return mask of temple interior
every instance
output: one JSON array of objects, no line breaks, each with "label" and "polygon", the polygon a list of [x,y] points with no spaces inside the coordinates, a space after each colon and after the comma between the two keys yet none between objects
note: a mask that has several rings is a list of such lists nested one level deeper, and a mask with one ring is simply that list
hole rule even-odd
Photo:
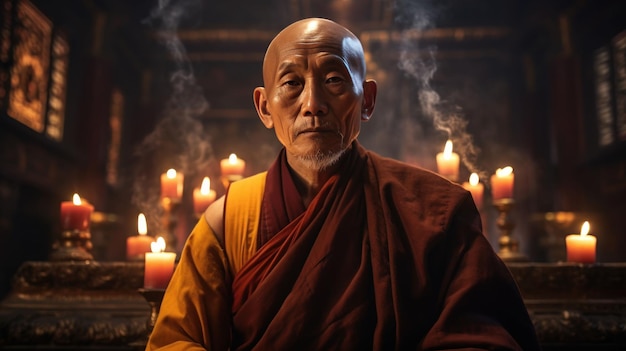
[{"label": "temple interior", "polygon": [[[144,214],[149,237],[166,236],[167,251],[178,252],[198,219],[194,195],[206,176],[216,196],[222,196],[231,180],[220,166],[232,153],[246,164],[237,176],[249,176],[267,169],[281,148],[273,133],[260,123],[252,101],[252,89],[262,85],[262,63],[266,47],[279,30],[300,17],[328,17],[350,28],[363,41],[369,77],[378,81],[377,105],[372,119],[361,126],[360,144],[378,153],[440,173],[437,157],[449,139],[460,160],[453,182],[466,183],[474,172],[485,189],[477,203],[483,220],[484,233],[509,266],[520,287],[546,350],[626,350],[626,235],[623,224],[626,213],[626,1],[620,0],[367,0],[167,1],[145,0],[0,0],[0,349],[45,349],[128,350],[143,349],[154,298],[137,291],[143,289],[144,262],[128,255],[128,239],[139,234],[138,214]],[[90,205],[88,237],[67,237],[60,204],[71,201],[75,193]],[[584,234],[596,237],[593,260],[580,262],[571,259],[565,236]],[[496,170],[510,165],[515,179],[505,207],[499,201],[495,182]],[[176,203],[164,204],[161,177],[172,168],[181,176]]]}]

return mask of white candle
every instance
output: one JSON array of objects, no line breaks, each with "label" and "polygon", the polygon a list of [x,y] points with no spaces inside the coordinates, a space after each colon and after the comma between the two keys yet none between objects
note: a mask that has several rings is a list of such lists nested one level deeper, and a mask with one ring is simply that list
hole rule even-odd
[{"label": "white candle", "polygon": [[465,182],[461,185],[471,193],[477,208],[480,209],[482,208],[483,204],[484,184],[480,183],[479,177],[477,173],[472,173],[469,178],[469,182]]},{"label": "white candle", "polygon": [[459,154],[452,152],[453,145],[451,141],[447,140],[443,152],[436,154],[436,160],[438,169],[438,173],[443,176],[452,181],[458,181],[459,165]]},{"label": "white candle", "polygon": [[585,221],[581,227],[581,231],[580,235],[576,234],[571,234],[566,236],[567,262],[589,263],[595,263],[596,257],[596,244],[597,240],[595,236],[591,235],[588,235],[590,227],[589,222]]},{"label": "white candle", "polygon": [[492,175],[491,180],[492,194],[493,200],[508,199],[514,198],[513,197],[514,173],[512,167],[506,166],[507,167],[497,169],[494,175]]},{"label": "white candle", "polygon": [[173,273],[176,253],[170,252],[164,252],[165,248],[165,240],[160,236],[151,246],[152,252],[147,252],[145,255],[144,282],[144,288],[149,289],[165,289],[169,282]]},{"label": "white candle", "polygon": [[194,212],[199,215],[203,213],[206,209],[216,198],[216,192],[210,188],[210,177],[204,177],[200,188],[195,188],[193,194],[194,208]]}]

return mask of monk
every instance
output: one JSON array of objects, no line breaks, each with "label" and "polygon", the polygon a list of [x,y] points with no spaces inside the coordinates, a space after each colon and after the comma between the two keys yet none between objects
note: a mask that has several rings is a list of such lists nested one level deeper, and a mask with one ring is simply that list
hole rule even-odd
[{"label": "monk", "polygon": [[146,350],[440,350],[447,349],[498,350],[539,350],[535,331],[517,287],[508,270],[482,234],[480,217],[469,192],[436,174],[368,151],[357,142],[361,122],[371,118],[377,95],[376,81],[366,79],[364,53],[359,39],[347,29],[328,19],[310,18],[293,23],[280,32],[269,45],[263,63],[264,86],[255,88],[253,98],[259,117],[284,146],[269,170],[231,184],[225,196],[211,205],[190,234],[173,277],[165,294],[158,318]]}]

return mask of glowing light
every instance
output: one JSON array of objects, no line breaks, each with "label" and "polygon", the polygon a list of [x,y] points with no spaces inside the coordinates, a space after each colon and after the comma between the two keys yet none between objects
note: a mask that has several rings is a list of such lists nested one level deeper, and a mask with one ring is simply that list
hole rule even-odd
[{"label": "glowing light", "polygon": [[469,181],[470,185],[474,186],[478,185],[479,181],[479,177],[477,173],[472,173],[469,178]]},{"label": "glowing light", "polygon": [[151,243],[151,249],[153,253],[157,253],[165,251],[166,245],[165,241],[162,237],[158,237],[157,240]]},{"label": "glowing light", "polygon": [[73,204],[77,206],[82,204],[82,202],[80,197],[76,192],[73,196]]},{"label": "glowing light", "polygon": [[590,225],[588,221],[586,221],[582,224],[581,228],[581,232],[580,235],[583,236],[589,235]]},{"label": "glowing light", "polygon": [[138,216],[138,233],[141,235],[146,235],[147,233],[147,224],[145,216],[142,212]]}]

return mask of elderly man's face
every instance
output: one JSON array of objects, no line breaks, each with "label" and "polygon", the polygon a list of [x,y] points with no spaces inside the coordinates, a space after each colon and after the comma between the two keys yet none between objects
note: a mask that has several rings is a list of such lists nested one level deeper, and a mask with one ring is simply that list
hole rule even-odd
[{"label": "elderly man's face", "polygon": [[354,38],[333,33],[328,34],[316,26],[310,26],[291,33],[286,33],[275,43],[264,68],[266,109],[267,117],[260,116],[267,128],[273,127],[280,142],[285,146],[289,159],[304,162],[314,168],[324,168],[337,160],[359,134],[363,103],[363,68],[360,63],[362,59],[360,45]]}]

